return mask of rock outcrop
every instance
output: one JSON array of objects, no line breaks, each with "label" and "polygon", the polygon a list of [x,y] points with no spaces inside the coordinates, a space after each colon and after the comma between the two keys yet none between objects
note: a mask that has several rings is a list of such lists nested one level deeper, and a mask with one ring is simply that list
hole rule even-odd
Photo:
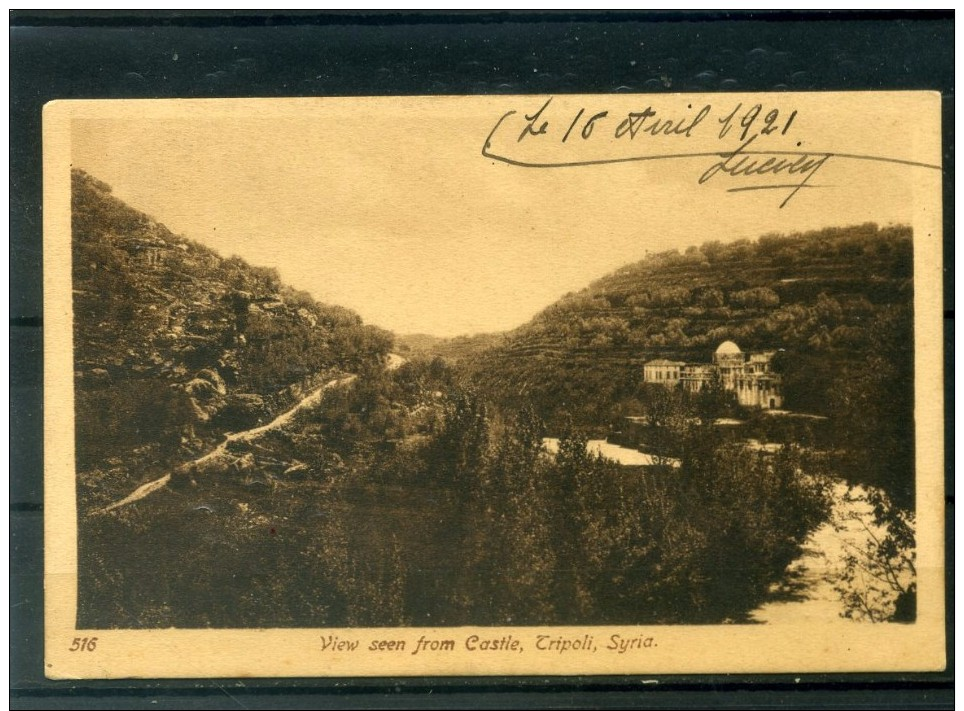
[{"label": "rock outcrop", "polygon": [[135,451],[158,460],[170,459],[178,447],[194,453],[225,433],[257,426],[290,406],[337,370],[355,370],[367,362],[378,363],[391,348],[390,334],[363,324],[357,315],[341,307],[320,304],[307,294],[284,286],[274,269],[251,266],[238,257],[224,258],[204,246],[171,232],[167,227],[112,196],[110,187],[81,171],[74,171],[72,205],[75,372],[79,463],[84,468]]}]

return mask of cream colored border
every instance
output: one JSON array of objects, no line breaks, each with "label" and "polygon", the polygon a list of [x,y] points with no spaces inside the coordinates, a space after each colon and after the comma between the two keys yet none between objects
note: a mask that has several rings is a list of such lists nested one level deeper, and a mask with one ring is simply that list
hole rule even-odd
[{"label": "cream colored border", "polygon": [[[941,183],[938,171],[917,173],[908,199],[914,207],[917,429],[919,619],[913,625],[863,625],[837,620],[779,627],[759,626],[564,628],[337,630],[287,629],[228,631],[207,630],[77,631],[74,627],[76,608],[76,519],[73,460],[73,390],[70,249],[70,189],[71,121],[78,117],[200,117],[211,119],[241,111],[282,116],[330,102],[330,106],[363,108],[376,99],[53,102],[44,110],[45,536],[45,667],[50,678],[296,676],[513,675],[563,675],[764,672],[832,672],[937,670],[944,667],[943,373],[942,368],[942,238]],[[913,160],[940,162],[940,95],[919,93],[778,94],[769,98],[785,102],[790,97],[834,129],[834,150],[842,151],[849,140],[861,141],[872,124],[878,145]],[[329,634],[358,643],[362,651],[374,640],[406,640],[410,651],[419,637],[455,640],[454,652],[321,652],[320,639]],[[406,112],[441,106],[497,117],[502,108],[519,104],[518,97],[390,98]],[[539,634],[581,639],[590,634],[598,651],[561,653],[535,649]],[[494,639],[509,635],[523,646],[524,652],[468,652],[464,644],[471,635]],[[649,647],[622,655],[604,649],[611,635],[652,640]],[[73,637],[98,637],[96,651],[84,655],[67,651]],[[890,125],[873,124],[874,113],[895,117]],[[646,97],[657,104],[668,97]],[[627,97],[607,97],[625,104]]]}]

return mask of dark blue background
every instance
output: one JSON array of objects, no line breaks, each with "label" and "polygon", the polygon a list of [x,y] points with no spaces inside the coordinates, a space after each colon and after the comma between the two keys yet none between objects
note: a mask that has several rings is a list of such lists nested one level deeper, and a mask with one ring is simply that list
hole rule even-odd
[{"label": "dark blue background", "polygon": [[[943,93],[945,184],[945,358],[948,387],[946,434],[948,462],[953,462],[953,15],[949,13],[687,13],[581,14],[563,13],[371,14],[120,12],[81,13],[12,11],[10,57],[11,549],[11,678],[13,708],[235,708],[244,705],[296,708],[389,705],[400,707],[646,707],[778,705],[782,707],[878,705],[905,708],[949,708],[952,673],[808,677],[797,684],[792,677],[664,677],[643,689],[638,679],[377,680],[338,683],[326,680],[279,681],[199,681],[59,683],[42,678],[42,435],[41,108],[49,100],[71,98],[134,98],[415,94],[678,92],[685,91],[939,90]],[[948,477],[948,520],[953,520],[953,481]],[[953,587],[949,589],[949,626],[953,615]],[[948,575],[954,565],[949,545]]]}]

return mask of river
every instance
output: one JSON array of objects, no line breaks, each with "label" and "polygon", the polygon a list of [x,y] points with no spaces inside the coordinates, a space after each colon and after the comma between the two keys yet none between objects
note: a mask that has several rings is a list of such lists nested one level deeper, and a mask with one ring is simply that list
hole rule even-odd
[{"label": "river", "polygon": [[[598,455],[623,465],[636,466],[651,466],[659,463],[658,458],[652,455],[611,443],[602,439],[592,439],[587,441],[587,450],[590,454]],[[560,439],[547,437],[543,439],[543,444],[549,453],[554,454],[558,452]],[[678,460],[663,459],[663,463],[668,463],[678,466]]]},{"label": "river", "polygon": [[867,492],[860,487],[849,488],[842,482],[835,485],[832,492],[833,504],[830,520],[816,529],[803,544],[800,555],[787,567],[782,581],[772,586],[767,600],[749,614],[749,621],[770,624],[799,624],[813,622],[825,623],[834,621],[851,622],[842,616],[845,609],[837,586],[877,585],[872,579],[861,576],[850,584],[844,581],[847,555],[852,553],[859,556],[875,538],[882,538],[886,533],[873,523],[873,509],[867,498]]},{"label": "river", "polygon": [[[788,565],[781,581],[772,585],[765,601],[748,614],[747,622],[781,625],[796,625],[810,622],[823,624],[838,621],[844,624],[853,622],[842,616],[845,607],[837,587],[861,584],[861,580],[845,584],[846,559],[849,554],[861,555],[875,538],[880,539],[886,534],[873,523],[873,509],[867,498],[867,491],[860,487],[848,488],[844,482],[837,482],[832,491],[833,503],[829,520],[817,528],[805,541],[797,558]],[[652,455],[616,445],[600,439],[587,441],[587,451],[625,465],[653,465],[655,461]],[[548,452],[555,454],[559,448],[559,438],[543,438],[543,444]]]}]

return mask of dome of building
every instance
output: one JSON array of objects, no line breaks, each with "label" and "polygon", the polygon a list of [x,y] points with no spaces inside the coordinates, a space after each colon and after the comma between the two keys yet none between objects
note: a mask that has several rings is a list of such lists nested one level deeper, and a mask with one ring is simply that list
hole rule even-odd
[{"label": "dome of building", "polygon": [[738,346],[732,341],[722,342],[715,352],[717,356],[734,355],[740,355],[742,352]]}]

